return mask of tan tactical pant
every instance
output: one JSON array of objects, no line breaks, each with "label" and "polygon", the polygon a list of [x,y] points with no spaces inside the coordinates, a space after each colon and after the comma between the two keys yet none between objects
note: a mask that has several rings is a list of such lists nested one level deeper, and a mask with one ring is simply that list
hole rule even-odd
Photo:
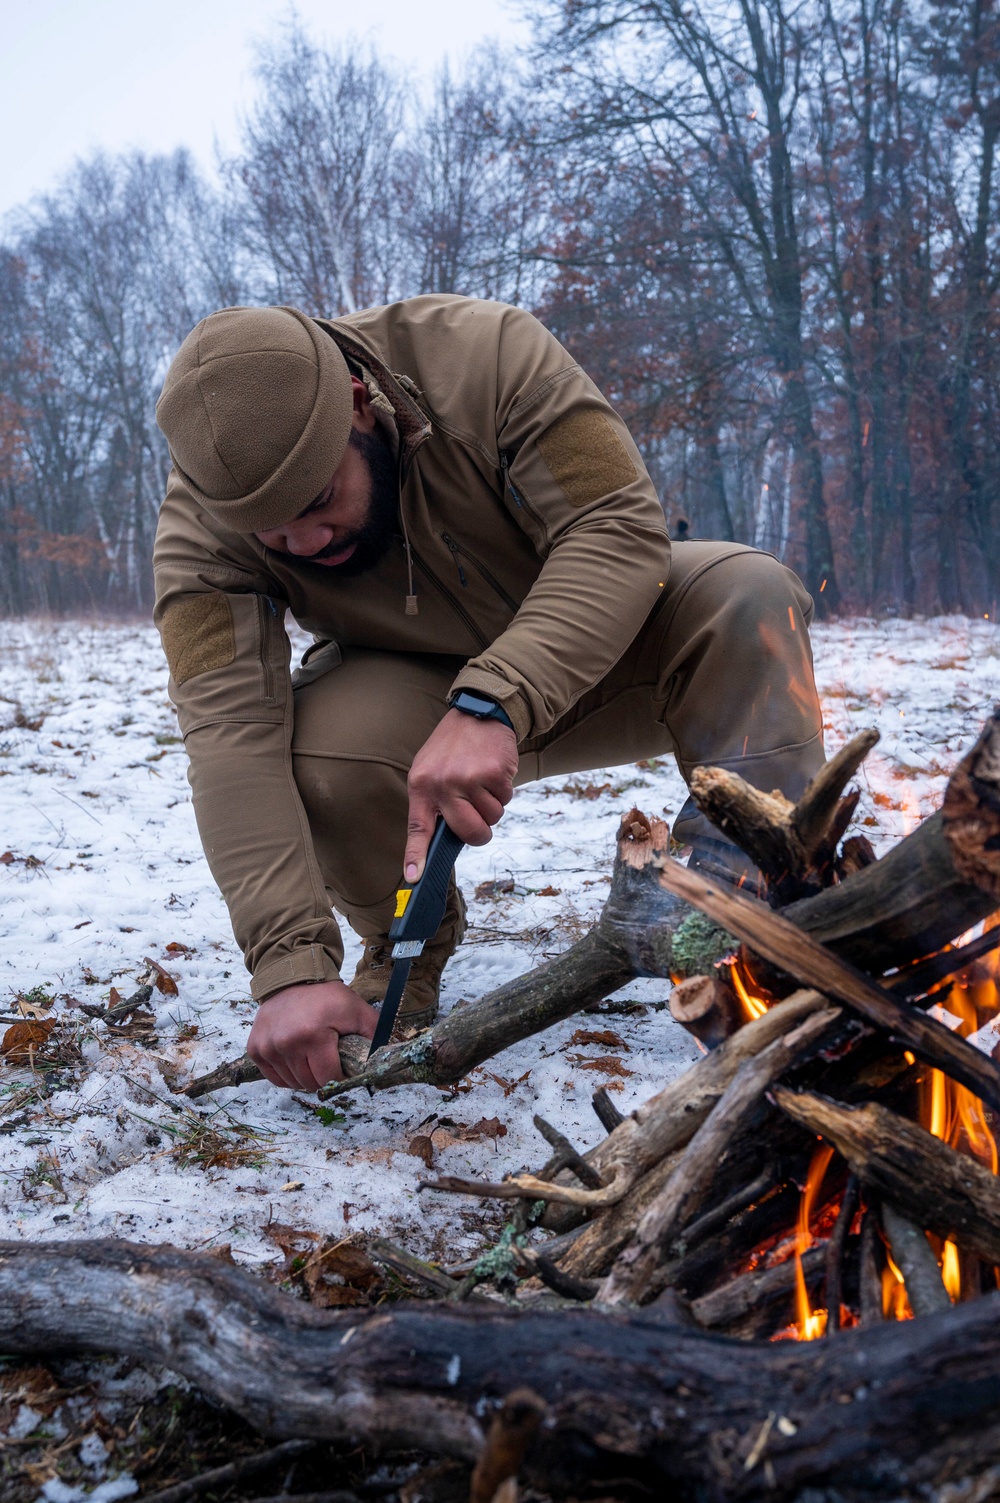
[{"label": "tan tactical pant", "polygon": [[[797,797],[824,759],[821,721],[807,630],[814,604],[796,576],[769,555],[739,545],[695,541],[676,544],[667,585],[639,635],[613,669],[547,732],[522,745],[517,783],[609,766],[671,753],[686,780],[700,763],[734,767],[755,786]],[[447,709],[446,697],[462,659],[349,648],[340,665],[295,692],[294,771],[332,904],[363,938],[387,932],[406,839],[407,773],[413,759]],[[688,840],[710,825],[690,811],[673,828],[677,839]]]}]

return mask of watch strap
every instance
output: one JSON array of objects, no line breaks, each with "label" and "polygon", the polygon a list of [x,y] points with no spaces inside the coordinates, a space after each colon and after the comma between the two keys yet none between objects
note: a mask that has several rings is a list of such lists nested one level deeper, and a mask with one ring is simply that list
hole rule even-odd
[{"label": "watch strap", "polygon": [[496,719],[513,731],[515,729],[512,721],[499,703],[491,697],[475,691],[462,690],[451,700],[450,707],[481,720]]}]

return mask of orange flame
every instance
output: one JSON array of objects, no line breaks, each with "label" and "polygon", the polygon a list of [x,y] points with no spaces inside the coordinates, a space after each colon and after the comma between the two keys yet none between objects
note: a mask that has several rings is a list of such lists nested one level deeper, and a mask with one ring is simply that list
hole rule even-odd
[{"label": "orange flame", "polygon": [[751,1021],[760,1017],[768,1010],[768,1003],[748,990],[741,973],[741,967],[739,963],[731,966],[729,976],[730,981]]},{"label": "orange flame", "polygon": [[[980,1100],[938,1070],[927,1071],[920,1085],[919,1119],[928,1130],[950,1146],[977,1159],[995,1175],[1000,1174],[1000,1153]],[[814,1340],[826,1332],[827,1310],[812,1309],[802,1265],[802,1254],[814,1243],[811,1226],[815,1201],[834,1150],[819,1146],[813,1156],[801,1200],[794,1245],[796,1321],[772,1339]],[[965,1038],[1000,1010],[1000,949],[967,971],[945,981],[934,995],[942,1010],[960,1020],[955,1031]],[[882,1281],[883,1310],[886,1318],[900,1320],[913,1318],[902,1275],[888,1251]],[[749,1020],[759,1018],[768,1010],[772,1000],[756,994],[754,979],[741,958],[729,965],[728,978]],[[939,1248],[943,1282],[953,1302],[961,1298],[961,1260],[956,1243],[930,1239]],[[904,823],[919,823],[919,808],[915,799],[903,800]],[[841,1324],[853,1324],[852,1313],[842,1306]],[[985,922],[988,929],[1000,923],[1000,912]],[[972,936],[972,932],[953,941],[956,948]],[[906,1050],[907,1064],[914,1065],[916,1057]]]},{"label": "orange flame", "polygon": [[943,1246],[941,1261],[942,1278],[948,1293],[954,1303],[960,1299],[961,1293],[961,1276],[960,1263],[957,1246],[954,1242],[946,1241]]},{"label": "orange flame", "polygon": [[[921,1086],[920,1121],[932,1134],[953,1148],[974,1157],[995,1175],[1000,1171],[997,1143],[987,1122],[981,1101],[963,1086],[957,1084],[938,1070],[931,1070]],[[996,982],[991,974],[996,972],[997,959],[995,954],[989,963],[978,968],[980,974],[967,980],[956,978],[936,993],[943,1011],[960,1020],[955,1031],[963,1038],[976,1031],[981,1017],[995,1013],[1000,1003]],[[952,1301],[963,1297],[961,1263],[956,1243],[944,1241],[940,1259],[943,1281]]]},{"label": "orange flame", "polygon": [[882,1302],[883,1314],[886,1319],[901,1320],[912,1319],[913,1315],[902,1274],[890,1254],[886,1249],[886,1264],[882,1276]]},{"label": "orange flame", "polygon": [[834,1151],[830,1146],[822,1145],[814,1151],[808,1172],[806,1185],[800,1201],[795,1250],[795,1266],[796,1325],[798,1340],[812,1340],[824,1335],[827,1322],[827,1311],[823,1309],[812,1310],[802,1264],[802,1255],[812,1244],[813,1239],[810,1228],[814,1203]]}]

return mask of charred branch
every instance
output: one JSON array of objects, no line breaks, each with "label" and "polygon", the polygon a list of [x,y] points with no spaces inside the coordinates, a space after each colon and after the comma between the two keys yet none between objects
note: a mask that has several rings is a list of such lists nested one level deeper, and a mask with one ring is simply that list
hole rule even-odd
[{"label": "charred branch", "polygon": [[966,1155],[957,1152],[917,1124],[874,1102],[850,1108],[813,1093],[795,1093],[777,1085],[772,1094],[777,1105],[798,1123],[826,1139],[846,1158],[862,1183],[895,1206],[906,1217],[942,1238],[954,1240],[992,1265],[1000,1263],[1000,1182],[991,1172]]},{"label": "charred branch", "polygon": [[791,1033],[774,1041],[755,1058],[742,1065],[706,1121],[692,1139],[674,1173],[642,1219],[630,1243],[601,1286],[600,1299],[609,1306],[629,1301],[639,1304],[656,1292],[665,1250],[701,1206],[732,1145],[750,1130],[765,1091],[794,1063],[816,1050],[840,1015],[837,1009],[829,1009],[812,1015]]},{"label": "charred branch", "polygon": [[913,1051],[919,1058],[946,1073],[1000,1113],[1000,1073],[991,1061],[935,1020],[904,1006],[783,916],[759,903],[723,890],[699,874],[692,873],[667,856],[661,863],[661,881],[669,891],[689,902],[795,978],[848,1005],[870,1023]]},{"label": "charred branch", "polygon": [[767,878],[769,894],[778,903],[788,903],[831,884],[834,879],[835,850],[857,804],[857,797],[842,799],[843,790],[879,738],[878,730],[868,729],[858,734],[819,770],[796,805],[777,792],[763,793],[727,768],[697,767],[691,777],[691,793],[700,809],[753,859]]}]

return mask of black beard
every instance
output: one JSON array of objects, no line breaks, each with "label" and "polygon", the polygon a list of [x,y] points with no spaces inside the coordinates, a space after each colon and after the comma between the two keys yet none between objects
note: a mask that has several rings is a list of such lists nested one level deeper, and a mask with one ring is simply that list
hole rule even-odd
[{"label": "black beard", "polygon": [[319,562],[354,543],[354,553],[342,563],[325,567],[340,578],[358,576],[374,568],[387,553],[397,532],[399,493],[396,465],[388,445],[378,432],[364,433],[351,429],[348,443],[360,453],[369,470],[371,489],[368,514],[363,525],[351,535],[328,545],[314,555],[306,557],[272,549],[277,557],[294,566]]}]

